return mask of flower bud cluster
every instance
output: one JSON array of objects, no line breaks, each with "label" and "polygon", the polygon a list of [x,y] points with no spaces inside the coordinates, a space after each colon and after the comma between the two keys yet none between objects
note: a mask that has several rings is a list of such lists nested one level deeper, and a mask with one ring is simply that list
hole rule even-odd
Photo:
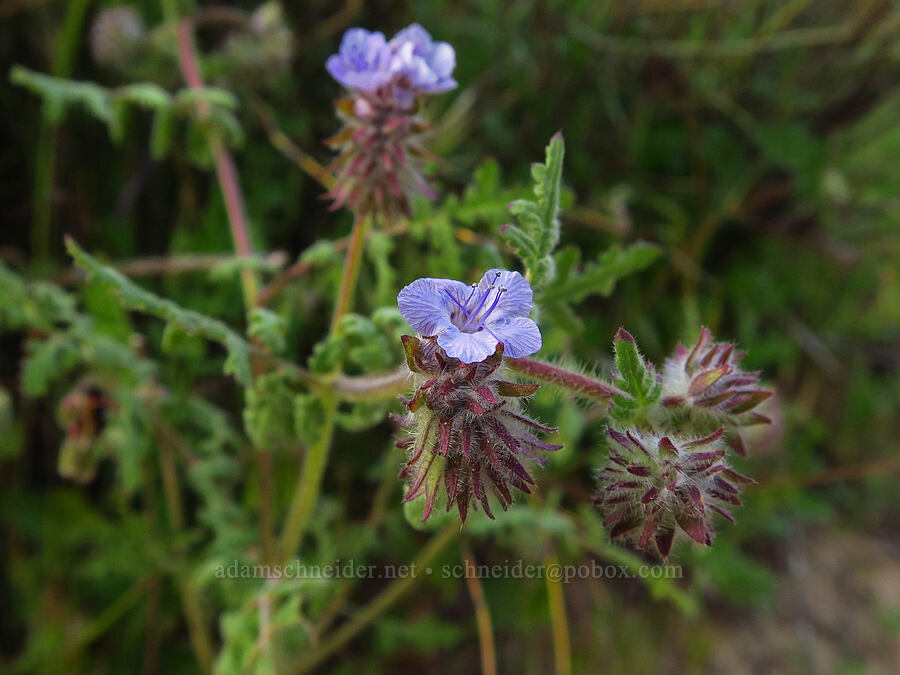
[{"label": "flower bud cluster", "polygon": [[356,28],[346,31],[339,52],[328,59],[326,66],[331,75],[348,89],[350,95],[337,101],[336,109],[345,126],[326,143],[339,153],[328,169],[336,173],[336,181],[329,195],[335,209],[345,206],[358,215],[375,215],[390,219],[410,215],[410,198],[419,193],[433,200],[436,195],[421,174],[422,159],[434,157],[422,145],[423,135],[431,129],[419,116],[420,101],[426,95],[448,91],[457,85],[451,74],[455,67],[455,51],[447,43],[433,42],[430,35],[419,25],[413,24],[387,41],[382,33]]},{"label": "flower bud cluster", "polygon": [[738,364],[746,353],[736,351],[734,343],[714,342],[708,328],[703,327],[697,342],[691,350],[679,344],[674,355],[665,361],[663,372],[662,406],[671,410],[685,412],[690,416],[696,416],[714,419],[719,422],[737,426],[769,422],[768,418],[752,410],[771,396],[773,392],[761,389],[758,371],[750,372],[741,369]]},{"label": "flower bud cluster", "polygon": [[741,505],[738,485],[754,482],[728,467],[721,428],[711,435],[701,438],[678,435],[667,436],[637,429],[621,432],[610,428],[606,431],[610,441],[609,464],[599,472],[599,493],[595,503],[605,513],[604,526],[611,527],[609,536],[631,538],[639,548],[653,551],[663,558],[668,557],[678,529],[700,544],[711,545],[713,537],[712,513],[717,513],[734,523],[728,507]]},{"label": "flower bud cluster", "polygon": [[531,463],[543,464],[546,460],[536,453],[557,450],[562,447],[542,441],[534,434],[556,431],[523,414],[519,401],[535,392],[539,385],[518,383],[501,379],[497,373],[503,358],[503,344],[498,344],[493,355],[479,362],[469,364],[448,356],[434,338],[402,337],[409,367],[419,380],[413,398],[404,402],[408,414],[400,420],[410,434],[398,442],[399,447],[407,449],[409,457],[399,476],[409,481],[404,502],[424,498],[423,522],[429,517],[438,503],[444,503],[447,511],[456,506],[461,521],[465,523],[470,506],[477,510],[479,504],[489,518],[493,518],[489,494],[505,509],[513,502],[511,487],[527,494],[536,483],[526,467]]}]

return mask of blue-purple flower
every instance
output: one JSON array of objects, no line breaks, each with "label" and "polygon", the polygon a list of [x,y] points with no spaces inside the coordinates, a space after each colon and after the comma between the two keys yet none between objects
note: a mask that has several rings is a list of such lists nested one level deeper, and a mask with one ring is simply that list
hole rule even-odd
[{"label": "blue-purple flower", "polygon": [[434,42],[428,32],[418,24],[413,24],[399,32],[392,38],[388,46],[391,53],[390,70],[399,76],[397,80],[398,98],[407,97],[410,104],[417,92],[432,94],[448,91],[456,87],[458,83],[451,77],[456,64],[454,48],[445,42]]},{"label": "blue-purple flower", "polygon": [[394,97],[401,107],[410,107],[416,96],[422,93],[429,94],[445,92],[458,86],[452,75],[455,65],[455,51],[447,42],[434,42],[429,34],[420,24],[413,24],[399,32],[388,42],[382,32],[371,32],[361,28],[352,28],[345,33],[338,53],[330,57],[326,63],[329,73],[339,82],[348,88],[369,94],[381,93],[389,97]]},{"label": "blue-purple flower", "polygon": [[527,280],[518,272],[493,269],[485,273],[480,282],[469,286],[459,281],[429,278],[418,279],[401,290],[398,296],[398,305],[401,313],[412,328],[424,336],[436,337],[439,345],[448,355],[466,363],[480,362],[492,355],[498,344],[504,344],[504,355],[515,358],[531,355],[540,349],[542,340],[538,325],[528,317],[533,304],[533,292]]},{"label": "blue-purple flower", "polygon": [[387,42],[383,33],[370,31],[360,28],[351,28],[344,34],[338,54],[333,55],[326,61],[326,68],[337,81],[348,88],[363,91],[374,91],[388,82],[393,76],[390,67],[391,56],[387,48]]},{"label": "blue-purple flower", "polygon": [[433,41],[427,30],[414,23],[387,41],[384,34],[359,28],[350,29],[344,35],[339,52],[328,59],[326,66],[331,75],[349,90],[348,96],[336,102],[336,109],[344,124],[343,129],[326,142],[339,153],[328,169],[335,174],[335,183],[328,196],[333,200],[332,208],[347,207],[360,217],[372,216],[379,221],[391,221],[411,215],[412,196],[418,193],[434,200],[435,194],[421,173],[423,160],[436,158],[426,150],[422,136],[432,128],[420,116],[419,100],[424,96],[446,91],[457,86],[452,74],[455,67],[455,52],[448,43]]}]

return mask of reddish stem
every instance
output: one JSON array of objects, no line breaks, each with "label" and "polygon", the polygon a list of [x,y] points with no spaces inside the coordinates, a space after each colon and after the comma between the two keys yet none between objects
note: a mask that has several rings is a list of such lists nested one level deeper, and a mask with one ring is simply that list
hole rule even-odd
[{"label": "reddish stem", "polygon": [[535,378],[541,381],[562,387],[592,398],[608,399],[614,395],[628,396],[626,393],[607,383],[549,364],[541,362],[528,358],[506,358],[505,364],[512,369]]},{"label": "reddish stem", "polygon": [[[252,255],[245,207],[240,182],[233,157],[217,135],[209,134],[209,142],[213,153],[218,181],[222,191],[234,245],[237,254],[242,257],[248,257]],[[206,87],[198,65],[193,46],[193,23],[191,19],[184,18],[177,23],[176,33],[180,68],[188,87],[192,89],[200,89]],[[248,309],[255,303],[257,284],[252,270],[244,269],[242,275],[245,298]],[[198,112],[201,118],[208,117],[210,110],[209,103],[201,100],[198,104]]]}]

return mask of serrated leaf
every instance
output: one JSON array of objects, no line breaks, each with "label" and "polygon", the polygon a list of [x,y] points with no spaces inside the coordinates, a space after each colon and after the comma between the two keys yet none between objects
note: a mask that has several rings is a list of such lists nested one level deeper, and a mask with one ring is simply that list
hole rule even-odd
[{"label": "serrated leaf", "polygon": [[519,199],[508,204],[509,211],[518,218],[519,226],[504,226],[500,231],[501,236],[515,249],[525,266],[529,280],[536,290],[554,281],[555,267],[552,254],[560,238],[560,223],[559,218],[562,170],[565,151],[561,132],[553,136],[546,150],[545,164],[533,164],[532,175],[534,182],[533,190],[536,200]]},{"label": "serrated leaf", "polygon": [[580,302],[590,295],[596,294],[607,298],[622,278],[644,269],[657,260],[661,252],[658,246],[647,242],[637,242],[625,249],[616,244],[603,252],[598,258],[597,262],[586,265],[581,273],[574,270],[578,260],[578,252],[574,249],[567,249],[557,254],[557,282],[545,290],[541,295],[541,301],[545,303],[553,301]]},{"label": "serrated leaf", "polygon": [[228,353],[224,366],[224,371],[234,376],[241,385],[248,386],[252,380],[252,372],[250,362],[250,348],[247,342],[228,326],[220,321],[194,311],[183,308],[169,300],[161,298],[140,287],[116,270],[104,265],[80,248],[73,239],[66,237],[66,247],[78,266],[88,272],[90,279],[109,285],[118,292],[120,301],[129,309],[150,314],[177,324],[188,333],[193,333],[224,345]]}]

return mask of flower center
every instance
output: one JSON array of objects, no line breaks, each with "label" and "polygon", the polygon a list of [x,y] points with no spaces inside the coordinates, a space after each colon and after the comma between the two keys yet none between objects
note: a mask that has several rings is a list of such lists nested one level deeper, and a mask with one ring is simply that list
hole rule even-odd
[{"label": "flower center", "polygon": [[[449,291],[445,291],[457,307],[451,314],[451,322],[463,333],[474,333],[486,329],[484,324],[497,307],[503,294],[508,289],[491,284],[482,293],[479,284],[473,284],[471,292],[463,303]],[[500,273],[496,273],[496,278],[500,278]]]}]

